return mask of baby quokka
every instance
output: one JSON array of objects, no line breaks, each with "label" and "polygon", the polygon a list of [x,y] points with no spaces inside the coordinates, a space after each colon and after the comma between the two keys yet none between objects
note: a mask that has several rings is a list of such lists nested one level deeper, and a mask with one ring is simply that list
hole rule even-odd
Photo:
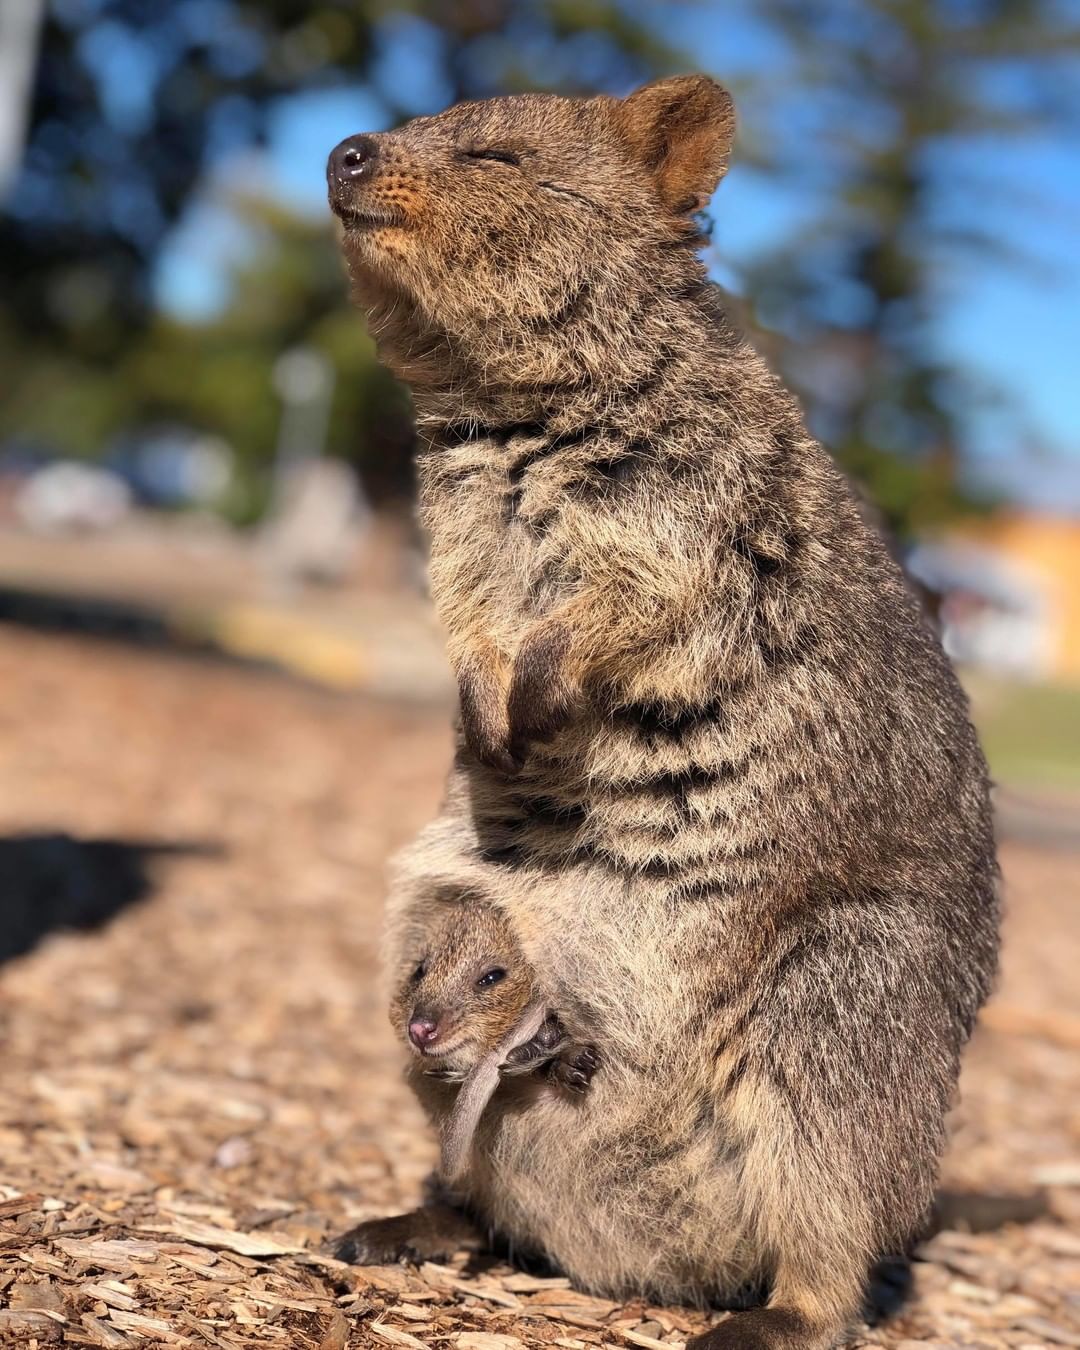
[{"label": "baby quokka", "polygon": [[414,1053],[413,1070],[434,1079],[461,1085],[451,1101],[446,1094],[428,1094],[429,1108],[441,1127],[442,1153],[440,1176],[450,1185],[466,1172],[480,1119],[502,1076],[535,1075],[555,1089],[579,1094],[587,1088],[599,1061],[595,1048],[569,1042],[557,1017],[548,1011],[535,979],[506,918],[489,905],[467,902],[440,915],[423,942],[423,955],[392,1000],[391,1021]]}]

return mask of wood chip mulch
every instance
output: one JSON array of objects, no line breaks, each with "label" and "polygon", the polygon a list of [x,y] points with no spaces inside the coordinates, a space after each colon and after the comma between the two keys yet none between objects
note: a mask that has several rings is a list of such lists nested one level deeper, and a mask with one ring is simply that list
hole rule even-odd
[{"label": "wood chip mulch", "polygon": [[[449,748],[443,713],[331,697],[272,677],[135,650],[0,629],[0,895],[11,944],[32,945],[34,923],[98,919],[92,930],[54,933],[0,969],[0,1346],[103,1346],[116,1350],[397,1347],[514,1350],[528,1346],[669,1348],[707,1326],[716,1314],[599,1299],[498,1262],[355,1269],[324,1255],[326,1239],[362,1219],[416,1204],[436,1151],[404,1084],[375,976],[383,861],[436,807]],[[946,1230],[920,1251],[911,1296],[887,1323],[864,1329],[855,1343],[895,1348],[1080,1346],[1080,854],[1011,844],[1003,857],[1011,902],[1004,986],[971,1050],[945,1180],[978,1192],[1046,1190],[1048,1212],[1035,1222],[978,1235]]]}]

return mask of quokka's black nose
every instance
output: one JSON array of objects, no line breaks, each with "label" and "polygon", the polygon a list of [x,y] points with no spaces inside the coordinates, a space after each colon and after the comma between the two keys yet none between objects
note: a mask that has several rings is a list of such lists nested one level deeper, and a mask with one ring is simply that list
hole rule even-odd
[{"label": "quokka's black nose", "polygon": [[332,184],[335,181],[342,183],[355,180],[369,172],[378,152],[377,142],[371,135],[359,134],[344,139],[336,146],[329,156],[327,167],[327,175]]}]

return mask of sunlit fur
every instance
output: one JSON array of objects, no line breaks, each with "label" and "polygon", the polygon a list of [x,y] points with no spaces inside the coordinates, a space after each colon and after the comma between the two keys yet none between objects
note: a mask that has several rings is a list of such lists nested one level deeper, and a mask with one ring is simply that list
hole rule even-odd
[{"label": "sunlit fur", "polygon": [[[389,903],[388,960],[392,980],[403,979],[440,907],[471,895],[501,907],[567,1030],[600,1046],[604,1062],[584,1100],[541,1097],[527,1110],[491,1105],[466,1201],[519,1247],[543,1250],[582,1287],[616,1295],[725,1300],[764,1287],[769,1305],[721,1324],[710,1347],[831,1345],[857,1310],[870,1262],[907,1244],[930,1202],[961,1050],[993,977],[997,939],[996,875],[985,769],[956,681],[881,540],[863,523],[847,483],[805,428],[796,404],[729,323],[697,256],[692,214],[724,172],[732,133],[731,100],[711,81],[690,77],[648,86],[627,100],[520,97],[458,107],[382,136],[371,176],[335,196],[356,296],[367,309],[384,359],[413,386],[421,438],[422,517],[431,536],[433,593],[462,691],[462,733],[443,811],[403,858]],[[393,214],[381,229],[358,223],[357,202]],[[492,146],[521,153],[520,166],[473,157]]]}]

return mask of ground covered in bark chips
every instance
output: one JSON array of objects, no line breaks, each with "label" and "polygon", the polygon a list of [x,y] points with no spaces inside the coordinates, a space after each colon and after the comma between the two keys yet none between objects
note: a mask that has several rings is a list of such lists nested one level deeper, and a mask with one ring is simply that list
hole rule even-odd
[{"label": "ground covered in bark chips", "polygon": [[[164,655],[0,629],[0,946],[0,1228],[0,1345],[134,1347],[461,1348],[677,1346],[716,1316],[692,1310],[615,1304],[500,1264],[352,1269],[323,1254],[326,1238],[364,1219],[415,1204],[435,1148],[399,1076],[399,1058],[374,980],[383,861],[435,808],[449,748],[444,712],[337,698],[270,677]],[[1080,1346],[1080,857],[1074,842],[1005,845],[1010,912],[1004,985],[971,1050],[946,1178],[955,1186],[988,1193],[1047,1187],[1048,1213],[1036,1222],[980,1235],[946,1231],[920,1252],[910,1299],[888,1324],[863,1331],[859,1343],[900,1347]],[[42,931],[96,922],[88,931]]]}]

